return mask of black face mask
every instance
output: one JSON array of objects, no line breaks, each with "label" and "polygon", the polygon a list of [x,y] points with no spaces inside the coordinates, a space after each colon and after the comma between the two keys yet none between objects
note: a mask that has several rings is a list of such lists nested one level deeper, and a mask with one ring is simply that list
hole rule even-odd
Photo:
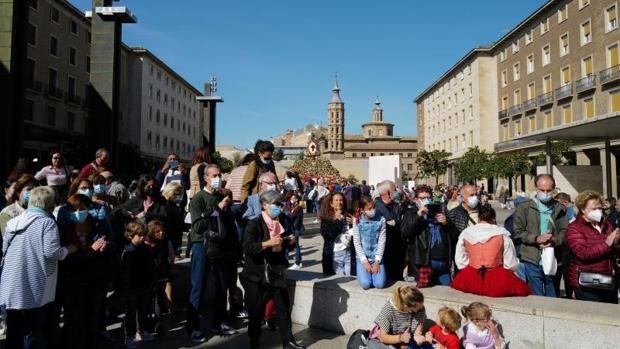
[{"label": "black face mask", "polygon": [[154,197],[156,193],[156,192],[155,188],[151,187],[152,188],[148,188],[144,190],[144,194],[147,196]]}]

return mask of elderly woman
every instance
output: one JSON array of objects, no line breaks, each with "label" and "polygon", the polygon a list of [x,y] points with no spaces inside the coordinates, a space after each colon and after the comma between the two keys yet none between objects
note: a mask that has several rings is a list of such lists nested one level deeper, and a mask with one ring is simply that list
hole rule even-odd
[{"label": "elderly woman", "polygon": [[31,191],[27,210],[22,214],[8,222],[6,236],[3,244],[4,264],[0,281],[0,304],[7,307],[7,333],[5,346],[12,349],[44,347],[48,341],[44,336],[48,306],[55,298],[56,285],[58,272],[58,261],[65,259],[67,255],[77,251],[77,246],[71,245],[64,247],[60,245],[58,228],[51,213],[55,205],[54,190],[49,187],[38,187]]},{"label": "elderly woman", "polygon": [[50,164],[44,167],[38,172],[34,176],[37,181],[41,181],[45,180],[47,185],[54,189],[56,194],[56,200],[58,201],[65,197],[70,183],[71,169],[64,164],[62,154],[58,151],[54,150],[50,152]]},{"label": "elderly woman", "polygon": [[287,287],[286,274],[288,265],[284,245],[294,245],[295,239],[291,232],[286,231],[281,223],[285,217],[282,211],[282,195],[274,191],[265,191],[260,196],[262,212],[257,220],[250,221],[246,229],[243,244],[243,251],[245,255],[245,265],[240,275],[241,283],[245,291],[245,301],[249,315],[249,321],[248,332],[251,348],[258,348],[260,344],[261,326],[264,310],[265,300],[270,297],[274,299],[277,308],[278,326],[284,348],[305,348],[304,346],[297,344],[292,334],[290,311],[290,301]]},{"label": "elderly woman", "polygon": [[615,256],[620,255],[620,229],[613,227],[608,220],[603,220],[602,203],[602,197],[596,192],[587,190],[576,196],[575,204],[579,212],[576,220],[569,225],[567,233],[567,241],[572,253],[568,266],[568,284],[574,288],[574,295],[575,299],[618,304],[614,271],[617,262]]},{"label": "elderly woman", "polygon": [[28,206],[31,190],[38,185],[34,177],[30,175],[22,175],[12,186],[13,190],[9,199],[13,202],[4,208],[0,213],[0,229],[1,230],[3,237],[6,231],[6,226],[8,221],[24,212]]}]

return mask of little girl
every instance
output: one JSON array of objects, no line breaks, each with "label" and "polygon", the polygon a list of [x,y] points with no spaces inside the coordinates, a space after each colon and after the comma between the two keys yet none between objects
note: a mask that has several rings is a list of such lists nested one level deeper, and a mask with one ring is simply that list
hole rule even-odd
[{"label": "little girl", "polygon": [[417,288],[410,286],[399,286],[394,291],[391,299],[384,306],[375,320],[375,326],[371,332],[368,344],[368,349],[377,348],[389,348],[390,345],[399,348],[405,349],[413,339],[412,333],[423,323],[426,318],[426,314],[424,306],[424,296]]},{"label": "little girl", "polygon": [[373,286],[376,288],[384,288],[386,283],[386,273],[382,261],[385,248],[386,236],[386,223],[383,217],[376,217],[375,206],[373,200],[367,197],[362,197],[358,204],[358,208],[362,214],[357,224],[352,228],[353,238],[357,259],[356,264],[357,278],[360,285],[363,289],[367,289]]},{"label": "little girl", "polygon": [[470,322],[463,327],[463,334],[462,343],[465,349],[504,349],[506,344],[498,330],[496,321],[491,320],[492,312],[489,306],[480,302],[474,302],[467,306],[461,307],[461,312]]},{"label": "little girl", "polygon": [[[422,326],[419,326],[414,336],[415,343],[421,345],[420,348],[425,348],[422,343],[432,344],[435,343],[435,348],[450,349],[460,349],[460,343],[458,335],[456,333],[461,326],[461,316],[453,309],[447,307],[443,307],[439,309],[437,317],[437,324],[432,325],[429,330],[423,337],[422,334]],[[410,346],[409,348],[416,348],[415,344]]]},{"label": "little girl", "polygon": [[166,229],[164,225],[161,221],[154,219],[147,224],[148,231],[145,244],[150,250],[153,260],[156,279],[155,306],[155,318],[157,321],[155,328],[155,332],[160,333],[160,323],[161,315],[169,312],[173,304],[172,297],[171,267],[174,263],[175,257],[175,250],[170,240],[166,238]]}]

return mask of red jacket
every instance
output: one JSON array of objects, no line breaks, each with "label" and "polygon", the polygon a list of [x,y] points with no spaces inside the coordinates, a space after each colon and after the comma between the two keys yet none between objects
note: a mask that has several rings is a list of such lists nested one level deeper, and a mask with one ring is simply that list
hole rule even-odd
[{"label": "red jacket", "polygon": [[[608,274],[612,273],[614,261],[614,250],[606,244],[606,238],[614,229],[612,225],[605,219],[601,225],[601,233],[590,223],[586,222],[580,214],[568,227],[567,234],[567,241],[572,254],[569,260],[568,271],[568,283],[575,288],[579,288],[578,280],[580,271]],[[620,257],[620,246],[616,245],[614,248]]]}]

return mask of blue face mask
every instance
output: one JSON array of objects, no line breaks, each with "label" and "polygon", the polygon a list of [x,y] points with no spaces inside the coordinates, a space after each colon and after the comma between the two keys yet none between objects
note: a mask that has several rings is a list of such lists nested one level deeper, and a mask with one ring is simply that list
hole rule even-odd
[{"label": "blue face mask", "polygon": [[92,198],[93,194],[93,190],[91,189],[80,189],[76,192],[79,194],[81,194],[87,196],[89,199]]},{"label": "blue face mask", "polygon": [[21,195],[21,200],[24,206],[27,206],[28,203],[30,198],[30,191],[24,191]]},{"label": "blue face mask", "polygon": [[281,207],[278,205],[274,205],[272,204],[269,209],[269,213],[270,217],[275,218],[279,217],[281,213]]},{"label": "blue face mask", "polygon": [[550,193],[546,193],[538,192],[536,193],[536,197],[540,202],[544,203],[548,203],[550,200],[551,202],[552,197]]},{"label": "blue face mask", "polygon": [[422,205],[425,206],[426,206],[432,203],[432,200],[429,198],[425,198],[421,200]]},{"label": "blue face mask", "polygon": [[210,179],[212,189],[218,190],[221,186],[221,178],[219,177],[213,177],[215,178],[211,178],[211,181]]},{"label": "blue face mask", "polygon": [[86,219],[88,216],[88,211],[86,210],[79,210],[71,213],[70,218],[72,222],[79,223],[83,223]]},{"label": "blue face mask", "polygon": [[272,159],[271,158],[267,159],[261,158],[261,162],[265,165],[269,165],[272,161]]},{"label": "blue face mask", "polygon": [[97,194],[104,194],[106,190],[105,185],[101,184],[96,184],[98,185],[94,185],[94,193]]}]

